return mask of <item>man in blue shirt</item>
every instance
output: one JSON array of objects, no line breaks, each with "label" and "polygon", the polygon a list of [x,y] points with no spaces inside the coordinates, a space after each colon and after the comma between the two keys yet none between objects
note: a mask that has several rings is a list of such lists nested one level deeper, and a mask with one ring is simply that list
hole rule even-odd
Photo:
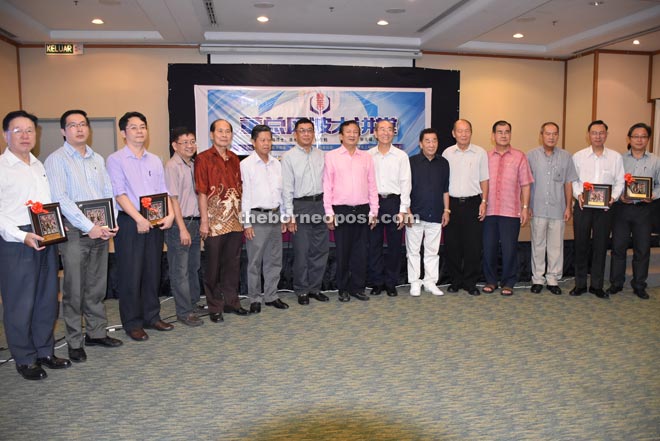
[{"label": "man in blue shirt", "polygon": [[[451,212],[449,208],[449,162],[441,156],[437,155],[438,145],[438,135],[436,130],[432,128],[426,128],[420,134],[420,153],[410,158],[412,185],[410,201],[409,217],[406,230],[406,242],[408,262],[408,279],[411,285],[410,292],[411,296],[420,296],[422,284],[427,291],[434,295],[441,295],[445,294],[436,286],[439,276],[439,250],[441,239],[442,228],[448,224]],[[420,280],[420,248],[423,240],[424,246],[424,281]]]},{"label": "man in blue shirt", "polygon": [[[69,357],[73,362],[84,362],[87,357],[83,345],[91,346],[116,347],[122,344],[120,340],[106,336],[107,319],[103,302],[106,294],[108,261],[108,240],[116,235],[118,229],[103,228],[88,219],[75,202],[112,198],[112,187],[102,157],[96,153],[86,144],[90,134],[89,119],[83,110],[67,110],[60,118],[61,131],[65,141],[64,145],[51,154],[44,163],[50,183],[53,200],[60,203],[65,225],[68,229],[68,240],[58,245],[64,270],[63,287],[62,291],[63,317],[66,324],[66,335]],[[85,320],[85,334],[83,337],[81,315]]]}]

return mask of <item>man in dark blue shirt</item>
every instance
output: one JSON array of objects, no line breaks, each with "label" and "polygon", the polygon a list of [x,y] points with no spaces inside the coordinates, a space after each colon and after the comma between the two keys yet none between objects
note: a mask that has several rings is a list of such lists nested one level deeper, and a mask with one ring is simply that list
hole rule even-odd
[{"label": "man in dark blue shirt", "polygon": [[[451,212],[449,208],[449,176],[450,172],[448,160],[437,154],[438,146],[438,135],[436,130],[432,128],[426,128],[420,134],[420,153],[410,158],[412,182],[410,216],[406,230],[407,264],[408,279],[411,285],[410,292],[411,296],[420,296],[422,283],[426,291],[434,295],[441,295],[445,294],[436,286],[439,276],[439,250],[441,239],[442,228],[448,224]],[[420,281],[420,248],[423,240],[424,246],[424,279]]]}]

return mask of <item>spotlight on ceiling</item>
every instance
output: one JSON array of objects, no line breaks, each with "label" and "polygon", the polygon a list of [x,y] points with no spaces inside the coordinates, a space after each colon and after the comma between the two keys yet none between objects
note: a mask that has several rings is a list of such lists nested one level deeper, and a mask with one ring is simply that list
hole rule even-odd
[{"label": "spotlight on ceiling", "polygon": [[519,39],[524,37],[525,36],[521,33],[517,33],[513,35],[513,38]]},{"label": "spotlight on ceiling", "polygon": [[389,24],[389,22],[385,20],[380,20],[376,23],[381,26],[385,26]]},{"label": "spotlight on ceiling", "polygon": [[265,23],[269,21],[269,18],[266,16],[260,16],[256,19],[261,23]]}]

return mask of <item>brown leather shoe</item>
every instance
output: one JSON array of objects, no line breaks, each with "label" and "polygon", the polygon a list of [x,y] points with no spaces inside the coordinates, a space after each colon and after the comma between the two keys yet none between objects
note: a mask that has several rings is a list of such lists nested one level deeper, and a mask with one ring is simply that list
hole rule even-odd
[{"label": "brown leather shoe", "polygon": [[158,321],[150,325],[144,327],[146,327],[150,329],[154,329],[160,331],[169,331],[173,329],[174,327],[172,324],[165,322],[162,320],[158,320]]},{"label": "brown leather shoe", "polygon": [[132,339],[136,341],[144,341],[148,340],[149,337],[147,333],[142,328],[139,328],[128,331],[126,331],[127,335]]}]

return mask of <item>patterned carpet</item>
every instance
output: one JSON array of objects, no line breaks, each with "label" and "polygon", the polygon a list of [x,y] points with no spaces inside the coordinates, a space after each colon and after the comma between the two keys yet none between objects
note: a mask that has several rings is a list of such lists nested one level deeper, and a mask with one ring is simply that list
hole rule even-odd
[{"label": "patterned carpet", "polygon": [[[588,294],[576,298],[565,295],[573,282],[565,282],[564,295],[534,294],[520,288],[511,299],[495,294],[470,297],[464,292],[437,297],[424,293],[420,298],[409,297],[405,286],[398,298],[372,297],[370,301],[340,304],[332,291],[331,302],[299,306],[290,292],[281,295],[292,307],[284,312],[266,306],[260,315],[248,317],[227,315],[223,324],[206,321],[200,329],[178,325],[169,333],[150,332],[149,342],[130,342],[121,330],[112,334],[126,343],[118,349],[87,348],[88,361],[63,371],[48,371],[49,379],[39,382],[22,381],[11,362],[1,366],[0,438],[4,440],[136,440],[156,438],[167,440],[660,440],[660,288],[650,289],[651,299],[643,302],[628,289],[606,302]],[[111,324],[119,324],[117,300],[106,301]],[[174,301],[163,298],[162,317],[173,315]],[[59,322],[55,336],[63,336],[63,324]],[[0,352],[0,358],[8,358],[7,350]],[[65,357],[66,346],[56,352]],[[2,333],[0,346],[7,346]]]}]

